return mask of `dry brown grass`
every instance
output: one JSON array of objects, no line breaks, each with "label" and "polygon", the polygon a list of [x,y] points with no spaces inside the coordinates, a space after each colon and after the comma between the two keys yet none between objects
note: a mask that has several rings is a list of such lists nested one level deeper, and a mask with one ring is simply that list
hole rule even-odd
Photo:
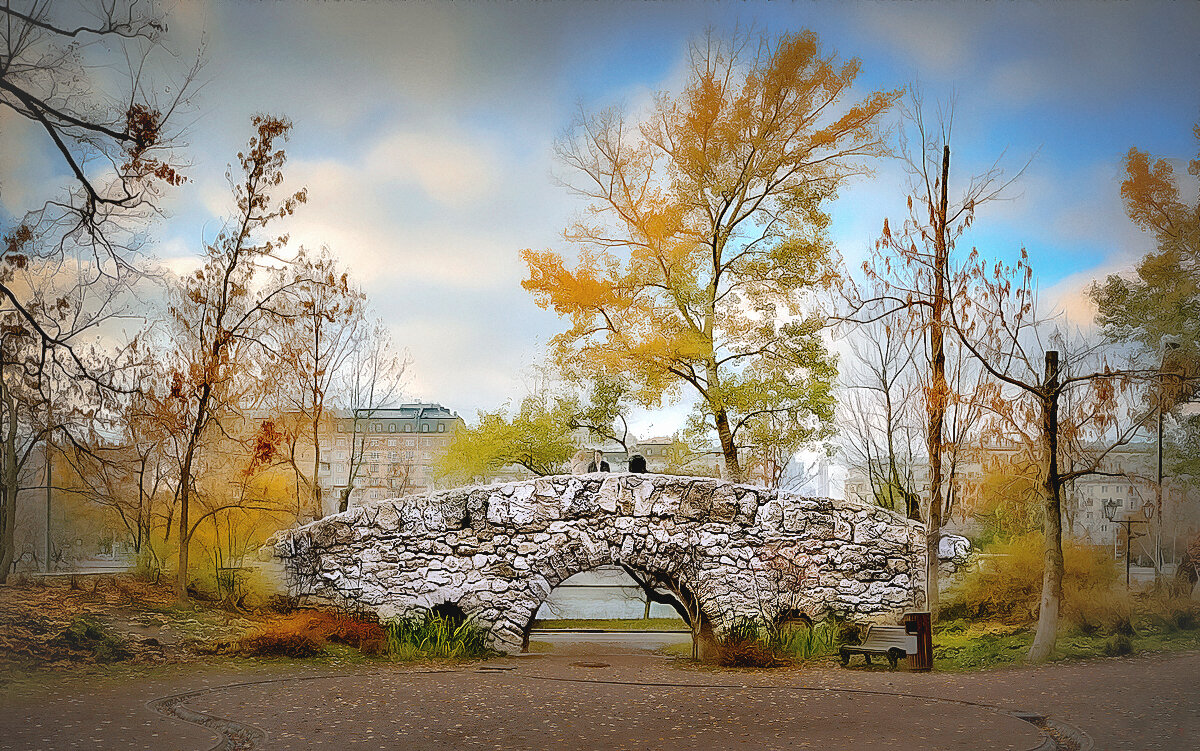
[{"label": "dry brown grass", "polygon": [[259,628],[222,650],[249,656],[273,656],[308,657],[321,653],[328,642],[347,645],[369,655],[377,655],[383,652],[386,641],[386,630],[375,620],[368,616],[305,610],[271,618]]},{"label": "dry brown grass", "polygon": [[[1036,622],[1042,584],[1043,566],[1042,538],[1040,534],[1030,534],[1005,543],[994,544],[988,551],[998,555],[976,570],[969,572],[942,613],[942,619],[963,618],[974,621],[993,621],[1024,627]],[[1084,629],[1107,627],[1122,619],[1128,619],[1132,607],[1129,595],[1125,592],[1119,571],[1108,550],[1067,541],[1063,547],[1065,565],[1062,612],[1067,621]]]}]

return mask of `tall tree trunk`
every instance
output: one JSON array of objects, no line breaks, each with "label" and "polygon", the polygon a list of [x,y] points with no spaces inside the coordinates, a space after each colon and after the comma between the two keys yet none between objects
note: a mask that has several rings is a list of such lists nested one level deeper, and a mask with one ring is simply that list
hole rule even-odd
[{"label": "tall tree trunk", "polygon": [[944,146],[939,198],[935,218],[935,284],[930,332],[931,382],[927,397],[929,425],[927,440],[930,469],[930,500],[926,532],[927,562],[927,607],[936,622],[940,603],[938,575],[938,553],[944,495],[942,457],[944,422],[948,389],[945,374],[944,319],[947,300],[948,252],[947,229],[947,190],[950,150],[948,144]]},{"label": "tall tree trunk", "polygon": [[314,308],[315,319],[313,330],[313,361],[314,369],[312,385],[312,431],[314,454],[311,489],[314,519],[324,518],[324,508],[321,496],[319,474],[321,450],[320,433],[320,423],[322,414],[323,400],[320,383],[321,359],[320,355],[321,339],[320,313]]},{"label": "tall tree trunk", "polygon": [[188,533],[191,471],[193,456],[193,446],[188,447],[180,479],[180,514],[178,522],[178,554],[176,584],[175,588],[177,597],[181,600],[187,600],[187,575],[189,564],[189,551],[190,537]]},{"label": "tall tree trunk", "polygon": [[1045,357],[1046,371],[1044,384],[1039,394],[1042,411],[1041,493],[1045,511],[1044,532],[1044,571],[1038,621],[1035,637],[1028,656],[1031,661],[1042,662],[1050,657],[1055,646],[1061,601],[1064,564],[1062,545],[1061,500],[1061,482],[1057,460],[1058,424],[1059,363],[1057,351],[1047,351]]},{"label": "tall tree trunk", "polygon": [[0,407],[4,412],[4,432],[0,446],[0,583],[5,583],[12,567],[15,555],[15,528],[17,505],[18,480],[16,465],[16,442],[17,426],[15,410],[15,400],[3,384],[3,372],[0,372]]},{"label": "tall tree trunk", "polygon": [[319,479],[320,457],[321,457],[319,431],[319,416],[313,420],[313,435],[314,457],[312,471],[311,493],[312,499],[313,519],[323,518],[325,514],[321,494],[321,488]]},{"label": "tall tree trunk", "polygon": [[197,416],[190,434],[180,477],[180,514],[178,526],[178,544],[179,548],[176,584],[176,594],[180,600],[187,600],[187,577],[189,562],[190,535],[189,526],[189,511],[194,457],[202,435],[207,417],[207,407],[211,394],[211,387],[206,383],[202,386],[197,409]]},{"label": "tall tree trunk", "polygon": [[13,501],[15,498],[9,490],[8,482],[4,482],[5,487],[0,488],[0,584],[5,584],[13,564],[15,539],[14,528],[16,505]]}]

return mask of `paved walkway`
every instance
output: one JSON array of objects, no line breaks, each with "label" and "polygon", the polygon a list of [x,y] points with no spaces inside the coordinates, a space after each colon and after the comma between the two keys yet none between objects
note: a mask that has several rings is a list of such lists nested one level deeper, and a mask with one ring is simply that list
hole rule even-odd
[{"label": "paved walkway", "polygon": [[[257,665],[252,662],[183,668],[174,676],[141,679],[88,691],[78,688],[27,698],[0,709],[0,749],[151,749],[155,751],[225,749],[605,749],[929,749],[1200,749],[1200,652],[966,674],[923,674],[829,667],[777,671],[735,671],[690,667],[645,654],[525,656],[445,669],[384,666],[335,670]],[[1064,742],[1015,715],[1019,711],[1045,716]],[[1069,741],[1073,728],[1085,733]]]}]

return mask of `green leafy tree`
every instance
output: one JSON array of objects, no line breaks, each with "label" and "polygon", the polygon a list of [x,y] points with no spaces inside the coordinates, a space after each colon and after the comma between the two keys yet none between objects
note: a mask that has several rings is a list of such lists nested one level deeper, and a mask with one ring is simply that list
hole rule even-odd
[{"label": "green leafy tree", "polygon": [[506,409],[479,413],[479,425],[457,429],[444,454],[435,466],[435,474],[439,479],[458,481],[479,480],[491,472],[510,464],[518,464],[538,476],[560,473],[564,463],[575,449],[571,435],[571,412],[559,404],[549,404],[544,399],[531,395],[524,399],[516,414],[509,417]]}]

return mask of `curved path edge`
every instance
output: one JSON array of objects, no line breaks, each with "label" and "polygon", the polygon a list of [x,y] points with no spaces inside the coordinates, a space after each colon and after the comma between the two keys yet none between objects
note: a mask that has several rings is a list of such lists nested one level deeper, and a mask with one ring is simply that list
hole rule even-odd
[{"label": "curved path edge", "polygon": [[[207,751],[256,751],[264,746],[269,734],[260,728],[233,719],[200,712],[187,707],[185,703],[196,697],[237,688],[283,683],[357,677],[357,674],[342,674],[269,679],[231,683],[155,698],[146,703],[147,707],[166,717],[202,727],[216,733],[220,740]],[[898,698],[971,707],[1011,717],[1031,724],[1040,732],[1042,742],[1026,751],[1094,751],[1095,744],[1086,732],[1069,724],[1036,713],[1008,710],[987,703],[925,695],[852,688],[785,686],[762,686],[761,690],[853,694]],[[555,682],[699,689],[744,689],[752,687],[743,684],[637,681],[512,674],[515,678]],[[414,674],[469,672],[464,670],[426,670]]]}]

